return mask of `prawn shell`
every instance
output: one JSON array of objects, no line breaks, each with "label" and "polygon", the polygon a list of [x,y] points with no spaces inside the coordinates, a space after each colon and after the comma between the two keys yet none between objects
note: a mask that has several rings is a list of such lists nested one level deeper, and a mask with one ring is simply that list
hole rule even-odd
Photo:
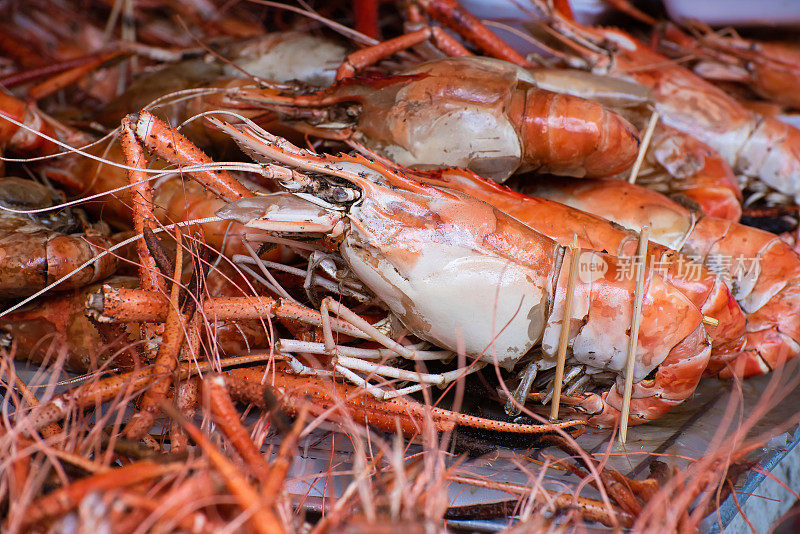
[{"label": "prawn shell", "polygon": [[635,188],[626,182],[619,180],[590,181],[586,180],[529,180],[524,187],[525,194],[547,198],[579,210],[584,210],[597,214],[613,214],[614,222],[624,227],[639,231],[642,226],[650,225],[650,240],[675,250],[679,250],[687,234],[691,231],[693,224],[692,218],[686,216],[688,210],[673,202],[666,200],[664,196],[656,192],[640,187]]},{"label": "prawn shell", "polygon": [[[86,262],[101,255],[102,251],[110,246],[110,242],[99,236],[75,235],[60,234],[40,225],[24,219],[10,218],[0,218],[0,283],[0,298],[11,298],[28,296],[69,274]],[[56,289],[64,290],[79,287],[100,280],[112,274],[116,268],[116,260],[113,255],[103,255],[94,263],[85,267],[60,284]]]},{"label": "prawn shell", "polygon": [[[595,369],[615,372],[619,377],[626,366],[628,346],[630,342],[630,328],[621,328],[617,325],[631,325],[636,281],[635,273],[617,258],[600,252],[582,251],[578,264],[579,269],[574,290],[568,337],[573,359]],[[701,322],[701,312],[685,295],[657,274],[647,271],[642,296],[641,320],[634,367],[634,382],[640,382],[663,362],[670,354]],[[562,268],[553,300],[554,305],[542,342],[543,351],[554,360],[563,319],[569,268]],[[598,266],[593,270],[586,270],[589,265]]]},{"label": "prawn shell", "polygon": [[[138,284],[137,278],[116,276],[106,280],[102,284],[94,284],[73,290],[51,295],[5,316],[0,323],[0,338],[5,337],[16,342],[15,359],[41,363],[57,357],[63,349],[65,356],[64,366],[73,372],[84,373],[96,370],[106,363],[110,357],[119,354],[116,349],[108,350],[109,346],[87,316],[85,312],[87,296],[101,289],[102,285],[133,288]],[[135,338],[136,328],[131,327],[131,339]]]},{"label": "prawn shell", "polygon": [[361,100],[363,108],[358,123],[359,139],[369,146],[381,151],[398,164],[416,168],[437,168],[443,166],[456,166],[470,169],[483,176],[502,182],[521,166],[523,152],[517,129],[504,111],[509,108],[519,74],[516,66],[496,61],[470,58],[471,61],[444,60],[423,64],[403,73],[407,81],[364,92]]},{"label": "prawn shell", "polygon": [[513,119],[518,125],[524,149],[524,160],[526,168],[555,174],[579,177],[587,176],[602,177],[620,173],[632,165],[639,150],[639,141],[636,128],[623,118],[595,102],[570,95],[554,93],[536,88],[528,88],[524,94],[524,106],[521,110],[519,104],[512,109]]},{"label": "prawn shell", "polygon": [[0,117],[0,146],[1,146],[16,154],[31,155],[38,155],[52,153],[57,148],[55,144],[41,135],[52,138],[56,137],[53,127],[42,118],[34,109],[23,102],[4,92],[0,92],[0,109],[5,116],[9,117],[17,122],[25,124],[27,128],[22,127]]}]

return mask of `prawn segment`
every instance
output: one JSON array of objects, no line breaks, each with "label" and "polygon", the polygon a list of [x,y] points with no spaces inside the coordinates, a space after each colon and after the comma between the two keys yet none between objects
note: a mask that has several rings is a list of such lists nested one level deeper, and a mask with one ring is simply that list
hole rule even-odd
[{"label": "prawn segment", "polygon": [[518,118],[513,114],[519,107],[512,101],[512,120],[520,126],[522,144],[525,148],[523,158],[526,167],[542,172],[573,176],[606,176],[616,174],[628,168],[636,156],[639,146],[637,132],[628,121],[597,103],[574,96],[530,88],[525,93],[524,107]]},{"label": "prawn segment", "polygon": [[[714,149],[693,137],[659,121],[656,126],[645,156],[644,165],[638,174],[638,183],[666,194],[680,194],[698,203],[706,215],[735,220],[740,219],[742,195],[731,167]],[[572,69],[537,69],[530,71],[539,88],[561,93],[565,93],[595,101],[611,109],[643,131],[651,118],[652,91],[643,85],[625,80],[620,80]],[[617,176],[622,179],[629,179],[626,173]]]},{"label": "prawn segment", "polygon": [[[669,356],[657,367],[654,378],[643,380],[634,384],[632,392],[629,424],[643,423],[657,419],[692,395],[708,363],[708,352],[696,352],[695,347],[702,342],[703,333],[701,328],[695,330],[670,352]],[[589,424],[601,427],[612,427],[619,419],[623,401],[621,392],[624,388],[624,383],[619,379],[610,390],[602,395],[602,410],[589,418]]]},{"label": "prawn segment", "polygon": [[738,221],[742,213],[742,194],[730,165],[714,150],[706,144],[669,126],[663,125],[656,128],[647,157],[666,170],[669,176],[664,187],[654,181],[654,177],[640,174],[638,181],[641,185],[669,194],[680,194],[696,202],[705,215],[734,221]]},{"label": "prawn segment", "polygon": [[[721,371],[721,377],[729,377],[742,366],[741,377],[764,373],[782,364],[800,353],[800,257],[777,236],[765,231],[734,223],[725,224],[711,218],[702,218],[686,241],[686,247],[706,251],[706,262],[726,262],[720,267],[728,270],[734,295],[747,313],[748,342],[745,350],[728,368]],[[742,267],[737,263],[742,260],[746,262]],[[738,267],[746,272],[734,272]],[[734,265],[727,265],[732,258]]]},{"label": "prawn segment", "polygon": [[756,178],[780,192],[790,196],[797,202],[800,197],[800,130],[776,117],[756,116],[755,124],[749,136],[743,144],[733,165],[735,170],[752,179]]},{"label": "prawn segment", "polygon": [[800,258],[791,247],[774,234],[726,220],[694,214],[670,199],[649,190],[620,181],[551,181],[526,184],[527,192],[562,202],[579,209],[585,209],[637,231],[646,224],[653,228],[652,239],[666,246],[677,249],[718,273],[729,286],[732,294],[746,314],[747,330],[745,349],[727,369],[712,364],[708,372],[729,376],[735,372],[742,377],[769,371],[787,359],[800,354],[800,307],[799,294]]},{"label": "prawn segment", "polygon": [[[48,154],[55,151],[56,145],[41,135],[56,137],[55,129],[45,120],[40,112],[24,102],[4,92],[0,92],[0,134],[0,145],[15,153],[27,155],[35,155]],[[28,129],[11,122],[7,118],[11,119],[28,127]]]},{"label": "prawn segment", "polygon": [[0,255],[2,259],[2,268],[0,268],[0,298],[8,298],[29,296],[62,278],[90,260],[95,260],[92,264],[85,267],[59,284],[53,289],[64,290],[79,287],[104,279],[116,270],[116,260],[113,256],[103,254],[111,246],[110,242],[98,234],[86,234],[64,235],[27,221],[2,218],[0,222]]}]

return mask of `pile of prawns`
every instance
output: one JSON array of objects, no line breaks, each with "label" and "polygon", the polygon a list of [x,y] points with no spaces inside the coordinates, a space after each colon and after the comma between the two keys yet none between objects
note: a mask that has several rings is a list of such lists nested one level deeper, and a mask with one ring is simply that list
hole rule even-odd
[{"label": "pile of prawns", "polygon": [[[620,423],[628,346],[635,343],[629,424],[651,422],[691,397],[702,377],[739,378],[767,373],[800,354],[800,258],[789,243],[770,233],[738,223],[745,192],[795,202],[800,189],[800,132],[773,117],[760,115],[699,76],[658,54],[621,30],[581,26],[569,14],[532,1],[551,40],[552,64],[535,64],[504,43],[453,0],[423,0],[407,5],[405,34],[381,42],[348,30],[358,47],[295,31],[252,36],[234,16],[214,23],[240,38],[223,43],[212,61],[149,46],[130,46],[61,62],[55,69],[33,66],[4,78],[42,99],[87,78],[114,86],[120,60],[181,59],[140,79],[106,103],[90,123],[96,132],[65,124],[11,93],[0,93],[0,137],[7,162],[19,161],[82,202],[82,210],[65,207],[63,193],[30,180],[6,176],[0,183],[0,297],[9,301],[0,316],[0,345],[7,356],[43,362],[56,354],[69,370],[106,376],[51,397],[41,405],[26,391],[25,439],[51,435],[65,419],[115,399],[136,399],[136,412],[123,423],[122,437],[147,444],[161,415],[170,417],[169,454],[180,454],[193,439],[227,478],[242,510],[259,500],[255,486],[272,495],[283,480],[306,415],[341,410],[350,419],[409,436],[461,427],[546,437],[570,450],[569,440],[586,426],[613,427]],[[435,385],[448,390],[481,370],[501,379],[491,394],[510,416],[502,421],[427,404]],[[273,465],[266,464],[239,419],[233,400],[298,415]],[[201,394],[210,399],[211,415],[256,477],[257,486],[238,479],[192,422]],[[614,525],[631,524],[651,489],[617,475],[609,495],[621,509],[616,515],[595,502],[582,502],[585,517]],[[22,528],[62,516],[89,492],[43,496],[41,511],[20,518]],[[281,528],[280,506],[269,497],[250,520],[255,529]],[[142,459],[131,483],[166,474],[167,468]],[[550,422],[539,413],[561,391],[559,419]],[[554,376],[559,350],[566,350],[566,370]],[[122,124],[100,139],[95,124]],[[101,91],[89,82],[81,92]]]}]

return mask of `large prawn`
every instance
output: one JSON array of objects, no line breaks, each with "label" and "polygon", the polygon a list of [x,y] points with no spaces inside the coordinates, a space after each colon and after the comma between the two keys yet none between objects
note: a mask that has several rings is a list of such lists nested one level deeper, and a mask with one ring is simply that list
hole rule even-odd
[{"label": "large prawn", "polygon": [[[624,117],[643,131],[649,115],[650,90],[640,85],[574,71],[522,68],[527,63],[517,59],[518,68],[506,62],[484,58],[462,57],[439,60],[408,69],[396,76],[350,79],[341,77],[354,74],[354,68],[396,49],[388,42],[376,45],[374,53],[363,50],[351,55],[338,72],[340,83],[323,92],[309,95],[282,97],[271,91],[233,90],[231,105],[252,100],[269,105],[302,131],[333,139],[354,139],[404,165],[419,168],[453,166],[472,169],[482,175],[502,182],[510,173],[532,169],[576,176],[610,174],[611,169],[626,170],[632,154],[627,143],[622,154],[612,155],[626,133],[606,109]],[[678,192],[697,200],[707,213],[737,220],[741,214],[741,194],[731,169],[710,147],[664,124],[659,124],[647,158],[651,168],[640,173],[647,183],[664,191]],[[525,105],[514,104],[511,92],[525,92]],[[602,107],[592,106],[581,98],[598,102]]]},{"label": "large prawn", "polygon": [[776,235],[730,221],[695,213],[662,195],[641,187],[614,180],[570,180],[553,178],[549,180],[530,180],[523,188],[526,193],[551,199],[601,216],[634,230],[646,225],[651,226],[653,240],[706,264],[711,269],[723,276],[730,285],[732,293],[747,315],[747,342],[744,350],[728,369],[721,370],[721,376],[739,375],[748,376],[765,373],[800,353],[800,282],[800,257]]},{"label": "large prawn", "polygon": [[800,196],[800,130],[774,117],[762,116],[749,110],[735,99],[687,69],[652,50],[622,30],[612,28],[590,27],[579,25],[539,0],[532,0],[552,31],[581,57],[573,57],[568,60],[571,64],[601,74],[632,80],[651,88],[656,107],[666,124],[695,137],[718,151],[738,174],[745,176],[749,181],[746,187],[759,191],[764,188],[753,182],[760,181],[781,193],[797,200]]},{"label": "large prawn", "polygon": [[668,56],[681,59],[684,64],[687,60],[695,73],[712,82],[734,82],[746,85],[754,93],[769,101],[773,105],[800,108],[800,100],[795,89],[800,81],[800,51],[789,43],[762,41],[744,38],[731,28],[714,31],[706,24],[698,20],[687,19],[681,21],[684,31],[672,22],[660,21],[641,11],[626,0],[614,0],[607,2],[617,9],[653,28],[653,39],[657,40],[660,51]]},{"label": "large prawn", "polygon": [[667,55],[684,60],[688,58],[695,73],[711,81],[735,82],[746,85],[756,94],[773,103],[793,108],[800,108],[800,99],[795,89],[800,81],[800,53],[797,48],[787,43],[760,41],[744,38],[731,29],[726,29],[716,32],[699,20],[686,20],[681,22],[689,33],[683,31],[671,22],[661,22],[642,12],[625,0],[614,0],[614,7],[654,28],[654,38],[658,37],[659,49]]},{"label": "large prawn", "polygon": [[[216,121],[217,125],[235,138],[248,153],[263,161],[278,161],[297,170],[269,169],[295,195],[291,201],[267,197],[242,199],[218,211],[219,216],[264,230],[290,231],[292,227],[328,234],[349,266],[414,335],[453,351],[461,346],[468,356],[511,368],[534,346],[541,343],[544,356],[535,366],[552,367],[563,316],[567,274],[564,265],[564,247],[488,205],[463,194],[427,186],[366,158],[347,156],[319,156],[297,148],[255,126],[232,126]],[[631,423],[638,423],[658,417],[691,395],[706,365],[710,351],[699,310],[682,293],[653,273],[647,275],[641,331],[637,348]],[[584,365],[595,380],[605,374],[613,383],[607,392],[582,398],[581,409],[591,412],[590,423],[605,426],[618,421],[621,397],[617,383],[623,364],[633,300],[633,280],[615,280],[613,273],[618,263],[615,257],[594,252],[593,257],[610,265],[609,274],[576,283],[574,308],[569,321],[571,359]]]},{"label": "large prawn", "polygon": [[599,104],[580,98],[539,89],[529,73],[516,65],[495,59],[472,57],[458,57],[424,63],[392,76],[372,78],[348,78],[323,91],[307,95],[276,96],[273,92],[242,89],[230,91],[231,104],[249,103],[267,106],[284,114],[287,119],[302,119],[306,126],[296,125],[319,136],[340,139],[352,138],[406,166],[423,168],[453,166],[467,168],[497,181],[503,181],[516,172],[531,170],[576,176],[608,176],[622,171],[632,165],[638,150],[637,132],[631,124]]},{"label": "large prawn", "polygon": [[725,81],[743,83],[758,95],[774,103],[796,109],[800,107],[800,99],[796,90],[800,81],[800,53],[796,48],[786,44],[758,41],[743,38],[737,35],[723,36],[698,23],[694,38],[682,32],[670,24],[666,25],[661,33],[661,48],[671,56],[680,55],[684,57],[688,55],[698,58],[693,65],[693,70],[699,75],[710,80]]}]

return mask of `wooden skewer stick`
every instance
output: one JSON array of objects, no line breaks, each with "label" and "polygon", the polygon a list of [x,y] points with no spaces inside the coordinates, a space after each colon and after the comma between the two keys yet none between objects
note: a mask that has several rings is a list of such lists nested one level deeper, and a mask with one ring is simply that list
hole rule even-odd
[{"label": "wooden skewer stick", "polygon": [[550,416],[551,421],[557,419],[559,408],[565,364],[566,353],[574,292],[578,267],[578,261],[580,257],[580,248],[578,243],[577,234],[574,234],[573,240],[569,247],[570,251],[570,265],[566,290],[566,295],[557,352],[557,362]]},{"label": "wooden skewer stick", "polygon": [[649,146],[656,125],[660,116],[657,111],[653,111],[648,124],[636,159],[633,165],[629,179],[629,184],[634,184],[637,178],[646,153],[646,151]]},{"label": "wooden skewer stick", "polygon": [[707,316],[703,315],[702,321],[704,325],[715,327],[719,326],[719,320],[712,317]]},{"label": "wooden skewer stick", "polygon": [[626,366],[625,382],[621,414],[619,442],[625,444],[627,436],[628,419],[630,412],[630,404],[632,392],[635,358],[641,319],[641,308],[643,297],[643,288],[646,269],[646,252],[649,239],[649,226],[643,226],[640,233],[637,254],[637,276],[634,297],[634,304],[627,355]]}]

